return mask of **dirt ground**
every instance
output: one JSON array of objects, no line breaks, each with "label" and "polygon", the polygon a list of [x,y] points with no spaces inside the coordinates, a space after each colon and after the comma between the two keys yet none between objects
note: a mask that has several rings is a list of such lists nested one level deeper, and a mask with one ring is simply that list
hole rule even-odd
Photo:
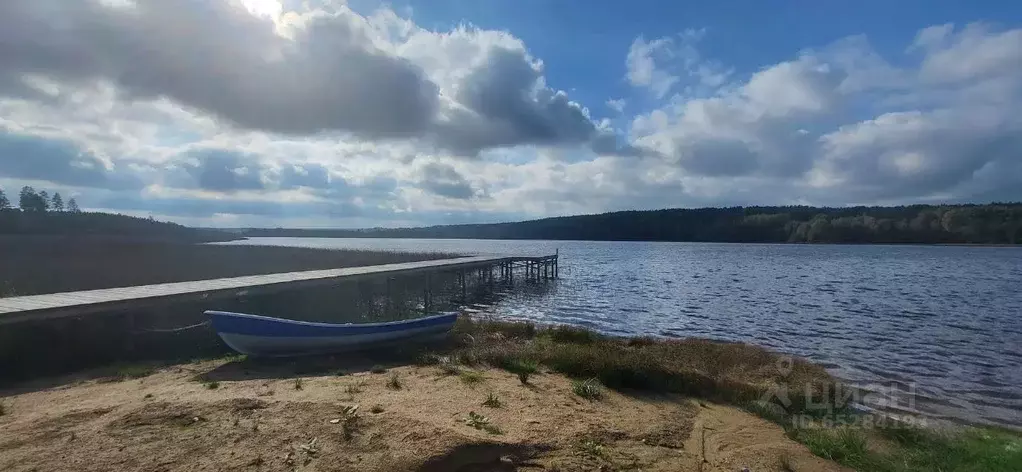
[{"label": "dirt ground", "polygon": [[[436,366],[396,366],[384,373],[358,372],[291,377],[216,360],[170,367],[140,379],[116,381],[94,379],[61,385],[36,385],[0,393],[4,413],[0,418],[0,471],[420,471],[427,472],[625,470],[662,471],[834,471],[846,469],[812,455],[806,448],[786,438],[780,427],[735,408],[677,397],[622,394],[605,390],[602,400],[588,401],[573,394],[570,380],[554,373],[537,374],[524,386],[512,373],[480,368],[481,381],[466,382],[466,376],[446,375]],[[490,392],[503,404],[495,408],[482,405]],[[477,414],[475,424],[468,424],[471,413]]]}]

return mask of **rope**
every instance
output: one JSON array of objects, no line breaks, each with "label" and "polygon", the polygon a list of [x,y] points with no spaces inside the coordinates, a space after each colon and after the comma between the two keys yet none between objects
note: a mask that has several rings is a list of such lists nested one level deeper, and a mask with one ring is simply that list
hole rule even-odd
[{"label": "rope", "polygon": [[138,334],[143,333],[171,333],[183,331],[200,327],[211,324],[209,320],[203,322],[188,326],[178,328],[168,329],[149,329],[134,331]]}]

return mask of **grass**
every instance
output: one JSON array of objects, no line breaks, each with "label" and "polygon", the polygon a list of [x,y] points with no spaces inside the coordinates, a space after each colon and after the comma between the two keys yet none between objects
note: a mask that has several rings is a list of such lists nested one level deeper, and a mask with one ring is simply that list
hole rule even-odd
[{"label": "grass", "polygon": [[212,380],[214,381],[208,381],[204,383],[205,388],[209,389],[210,390],[214,390],[218,389],[220,385],[218,381]]},{"label": "grass", "polygon": [[522,384],[528,384],[530,376],[538,372],[538,362],[531,359],[522,359],[510,359],[505,367],[509,371],[516,374]]},{"label": "grass", "polygon": [[380,365],[375,365],[371,367],[370,372],[374,374],[382,374],[387,372],[386,368]]},{"label": "grass", "polygon": [[810,429],[798,430],[792,433],[792,437],[803,443],[815,455],[862,470],[877,470],[872,463],[867,445],[867,439],[861,430],[848,427],[843,428],[825,429]]},{"label": "grass", "polygon": [[[760,399],[770,392],[779,389],[786,391],[791,402],[785,409],[788,414],[806,412],[810,405],[832,404],[835,381],[823,368],[799,358],[788,358],[759,346],[699,339],[658,340],[648,338],[626,339],[606,337],[580,328],[566,327],[543,328],[526,323],[459,318],[451,339],[464,340],[444,354],[460,358],[467,355],[485,364],[505,369],[518,375],[522,383],[527,383],[540,364],[556,372],[578,379],[596,378],[605,388],[676,393],[741,406]],[[789,361],[790,369],[777,367],[782,360]]]},{"label": "grass", "polygon": [[388,379],[387,384],[387,388],[394,390],[399,390],[402,388],[403,384],[398,373],[399,372],[392,372]]},{"label": "grass", "polygon": [[542,334],[555,342],[565,343],[586,344],[591,344],[599,340],[600,336],[593,331],[578,327],[565,325],[558,325],[546,329]]},{"label": "grass", "polygon": [[602,458],[605,456],[606,452],[605,446],[600,442],[594,439],[586,438],[579,442],[578,447],[580,453],[587,456],[597,458]]},{"label": "grass", "polygon": [[492,392],[488,393],[486,399],[482,403],[482,405],[491,408],[500,408],[503,404],[497,395]]},{"label": "grass", "polygon": [[5,404],[1,402],[0,403],[0,416],[3,416],[7,414],[7,410]]},{"label": "grass", "polygon": [[371,407],[370,412],[374,414],[378,414],[383,412],[385,408],[381,405],[377,404]]},{"label": "grass", "polygon": [[302,378],[295,378],[294,381],[293,386],[294,390],[303,390],[303,388],[304,382]]},{"label": "grass", "polygon": [[153,366],[143,365],[122,365],[117,367],[114,376],[118,380],[138,379],[150,376],[156,372],[156,370]]},{"label": "grass", "polygon": [[572,391],[578,396],[591,401],[596,401],[602,399],[603,395],[603,388],[600,384],[598,379],[594,378],[591,378],[583,381],[574,381],[572,384]]},{"label": "grass", "polygon": [[[929,429],[904,425],[865,427],[842,426],[838,427],[793,426],[789,419],[781,423],[786,427],[788,436],[806,446],[813,454],[836,462],[853,469],[880,472],[964,471],[1005,472],[1022,470],[1022,436],[1012,432],[986,428],[963,427],[955,429]],[[782,457],[782,468],[792,469]]]},{"label": "grass", "polygon": [[345,392],[352,395],[360,393],[364,390],[365,382],[360,380],[350,384],[345,385]]},{"label": "grass", "polygon": [[461,368],[457,365],[450,362],[446,362],[438,364],[438,369],[441,376],[453,376],[461,374]]},{"label": "grass", "polygon": [[459,377],[461,381],[468,385],[473,386],[483,382],[485,378],[481,372],[468,370],[460,371]]}]

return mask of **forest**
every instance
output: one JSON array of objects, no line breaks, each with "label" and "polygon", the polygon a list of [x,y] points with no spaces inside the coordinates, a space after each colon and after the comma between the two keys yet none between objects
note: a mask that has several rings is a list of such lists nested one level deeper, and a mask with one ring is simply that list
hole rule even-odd
[{"label": "forest", "polygon": [[511,223],[451,225],[416,228],[379,228],[355,230],[313,229],[248,229],[244,236],[434,238],[659,241],[797,243],[904,243],[929,244],[1022,244],[1022,202],[982,204],[832,207],[788,206],[767,206],[631,211],[549,218]]},{"label": "forest", "polygon": [[0,188],[0,236],[67,236],[111,239],[177,242],[210,242],[237,239],[237,236],[214,230],[190,228],[178,224],[124,215],[98,212],[85,212],[80,209],[75,198],[70,198],[66,203],[58,192],[51,196],[44,190],[38,192],[31,187],[23,187],[19,193],[18,208],[14,207],[4,191]]}]

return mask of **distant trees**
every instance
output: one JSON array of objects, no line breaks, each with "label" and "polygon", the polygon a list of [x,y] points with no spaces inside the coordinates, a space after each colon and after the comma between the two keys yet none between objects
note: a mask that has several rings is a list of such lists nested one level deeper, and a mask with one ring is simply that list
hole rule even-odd
[{"label": "distant trees", "polygon": [[43,190],[38,193],[38,197],[39,201],[42,206],[42,211],[46,211],[49,210],[51,201],[48,192]]},{"label": "distant trees", "polygon": [[[37,192],[30,186],[24,186],[19,193],[19,208],[24,212],[33,212],[42,213],[51,210],[57,212],[62,212],[66,211],[76,213],[80,212],[77,203],[74,198],[70,199],[66,206],[59,192],[55,193],[51,198],[45,190]],[[6,208],[10,208],[9,201]],[[0,209],[4,209],[1,205]]]},{"label": "distant trees", "polygon": [[422,228],[338,230],[255,229],[246,231],[245,236],[447,238],[581,240],[806,243],[908,243],[943,244],[1022,244],[1022,203],[993,203],[956,205],[918,205],[887,207],[845,207],[835,208],[802,206],[677,209],[633,211],[551,218],[513,223],[437,226]]},{"label": "distant trees", "polygon": [[59,192],[58,192],[53,195],[52,200],[50,207],[53,211],[61,212],[64,211],[64,203],[62,198]]},{"label": "distant trees", "polygon": [[45,212],[47,209],[47,202],[42,198],[40,194],[36,193],[35,189],[30,186],[24,186],[19,193],[19,207],[24,212]]},{"label": "distant trees", "polygon": [[8,199],[2,188],[0,188],[0,211],[2,211],[11,209],[10,201]]}]

